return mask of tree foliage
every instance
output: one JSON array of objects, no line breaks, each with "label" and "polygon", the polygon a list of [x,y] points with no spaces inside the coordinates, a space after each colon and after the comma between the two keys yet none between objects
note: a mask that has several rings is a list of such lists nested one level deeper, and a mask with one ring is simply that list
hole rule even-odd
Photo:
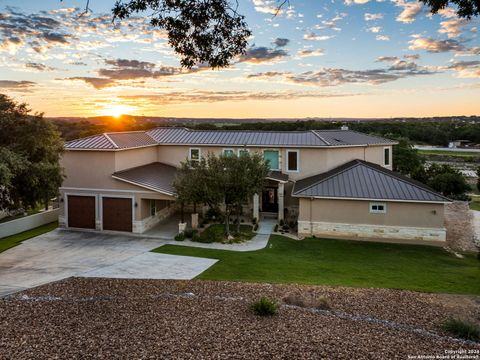
[{"label": "tree foliage", "polygon": [[419,167],[423,166],[424,161],[416,149],[414,149],[412,144],[408,138],[397,138],[398,144],[393,146],[393,170],[402,174],[406,175],[410,175]]},{"label": "tree foliage", "polygon": [[63,172],[58,162],[63,149],[63,142],[54,125],[43,118],[42,114],[30,115],[30,111],[25,104],[20,104],[0,93],[0,208],[34,207],[38,203],[46,204],[50,198],[56,195],[63,179]]},{"label": "tree foliage", "polygon": [[242,205],[248,202],[255,193],[259,193],[263,187],[268,168],[260,154],[252,154],[246,153],[240,156],[233,155],[227,156],[223,155],[217,156],[210,153],[199,161],[188,160],[182,163],[174,181],[174,185],[179,201],[186,203],[199,203],[208,205],[212,209],[218,208],[223,204],[224,212],[225,236],[230,236],[229,224],[232,213],[240,215]]},{"label": "tree foliage", "polygon": [[426,184],[436,191],[443,194],[445,196],[457,199],[464,199],[465,193],[471,189],[463,175],[456,169],[449,165],[445,164],[441,165],[433,163],[425,167],[416,168],[412,174],[412,178]]},{"label": "tree foliage", "polygon": [[431,13],[436,14],[439,10],[447,8],[450,5],[455,5],[457,15],[462,18],[470,18],[473,16],[478,16],[480,13],[480,1],[476,0],[420,0],[430,8]]},{"label": "tree foliage", "polygon": [[228,0],[118,0],[112,11],[115,19],[124,20],[137,13],[149,11],[151,15],[150,20],[151,25],[163,29],[167,32],[169,44],[181,58],[181,65],[187,68],[191,68],[196,65],[208,64],[211,68],[218,68],[227,66],[233,58],[245,52],[247,45],[247,40],[251,33],[242,15],[238,14],[236,10]]}]

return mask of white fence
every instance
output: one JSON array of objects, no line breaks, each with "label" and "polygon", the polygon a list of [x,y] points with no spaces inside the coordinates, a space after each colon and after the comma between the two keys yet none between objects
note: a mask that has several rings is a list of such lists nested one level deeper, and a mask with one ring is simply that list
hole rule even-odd
[{"label": "white fence", "polygon": [[10,221],[2,223],[0,223],[0,238],[1,238],[19,233],[53,222],[58,220],[59,212],[59,208],[51,210],[45,211],[40,213],[24,217]]}]

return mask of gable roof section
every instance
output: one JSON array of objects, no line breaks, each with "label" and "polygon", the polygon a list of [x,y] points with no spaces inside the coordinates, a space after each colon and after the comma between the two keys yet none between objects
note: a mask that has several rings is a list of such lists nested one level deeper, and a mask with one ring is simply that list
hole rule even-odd
[{"label": "gable roof section", "polygon": [[176,168],[166,164],[158,162],[154,162],[149,164],[116,172],[112,174],[113,178],[151,190],[174,196],[175,190],[172,184],[176,174]]},{"label": "gable roof section", "polygon": [[380,200],[414,202],[439,202],[441,203],[450,202],[449,198],[444,197],[420,182],[416,181],[375,164],[360,160],[353,160],[343,165],[324,173],[316,175],[297,181],[294,185],[292,195],[298,197],[338,198],[353,199]]},{"label": "gable roof section", "polygon": [[70,150],[118,150],[157,145],[157,142],[144,131],[135,131],[133,132],[121,132],[105,133],[75,140],[70,141],[65,143],[65,149]]}]

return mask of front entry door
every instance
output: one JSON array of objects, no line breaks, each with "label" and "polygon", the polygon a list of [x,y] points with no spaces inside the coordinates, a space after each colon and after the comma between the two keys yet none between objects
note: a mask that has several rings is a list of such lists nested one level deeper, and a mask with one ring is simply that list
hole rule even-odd
[{"label": "front entry door", "polygon": [[267,187],[263,189],[262,194],[262,211],[265,212],[278,212],[278,199],[277,190],[279,190],[275,187]]}]

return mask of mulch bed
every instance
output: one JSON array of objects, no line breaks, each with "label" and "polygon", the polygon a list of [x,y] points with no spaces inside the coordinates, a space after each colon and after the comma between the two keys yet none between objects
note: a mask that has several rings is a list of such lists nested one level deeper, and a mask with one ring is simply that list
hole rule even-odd
[{"label": "mulch bed", "polygon": [[[358,289],[334,287],[235,283],[229,282],[99,279],[72,278],[22,292],[0,300],[0,358],[16,359],[47,358],[91,358],[112,359],[116,358],[227,359],[406,359],[410,356],[429,355],[445,355],[446,351],[480,349],[480,345],[450,338],[439,327],[449,316],[461,316],[480,322],[480,304],[478,298],[417,293],[406,291],[379,289]],[[283,299],[288,296],[326,297],[331,309],[327,311],[285,305]],[[270,317],[257,317],[248,306],[261,296],[269,296],[282,305],[277,315]]]}]

